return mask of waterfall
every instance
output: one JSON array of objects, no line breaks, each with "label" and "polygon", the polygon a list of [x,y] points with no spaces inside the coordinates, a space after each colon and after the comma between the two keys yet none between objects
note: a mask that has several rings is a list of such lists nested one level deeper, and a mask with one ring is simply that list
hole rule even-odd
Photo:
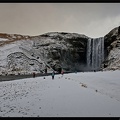
[{"label": "waterfall", "polygon": [[87,64],[88,70],[99,70],[102,62],[104,61],[104,39],[105,38],[101,37],[100,38],[88,39],[87,46]]},{"label": "waterfall", "polygon": [[89,39],[87,43],[87,66],[90,66],[91,61],[90,60],[91,56],[90,58],[91,54],[91,39]]}]

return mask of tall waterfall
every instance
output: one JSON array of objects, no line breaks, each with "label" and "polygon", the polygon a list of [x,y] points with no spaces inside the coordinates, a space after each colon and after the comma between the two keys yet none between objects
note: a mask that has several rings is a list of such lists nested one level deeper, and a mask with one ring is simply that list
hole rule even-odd
[{"label": "tall waterfall", "polygon": [[102,62],[104,61],[104,38],[102,37],[99,38],[91,39],[88,40],[87,47],[87,66],[89,70],[99,70]]}]

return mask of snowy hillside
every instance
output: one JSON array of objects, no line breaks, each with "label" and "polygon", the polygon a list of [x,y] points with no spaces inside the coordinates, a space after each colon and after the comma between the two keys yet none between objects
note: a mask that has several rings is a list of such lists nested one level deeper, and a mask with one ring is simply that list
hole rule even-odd
[{"label": "snowy hillside", "polygon": [[105,66],[104,70],[120,70],[120,27],[116,27],[118,28],[115,28],[108,33],[105,37],[105,45],[107,52],[106,50],[107,56],[105,60],[104,63],[106,67]]},{"label": "snowy hillside", "polygon": [[0,117],[120,117],[120,71],[111,71],[107,72],[84,72],[68,74],[60,75],[55,75],[55,79],[53,80],[52,80],[51,76],[42,77],[23,79],[11,81],[0,82]]},{"label": "snowy hillside", "polygon": [[108,34],[103,37],[98,38],[94,38],[94,39],[86,36],[86,35],[74,33],[56,32],[51,32],[47,33],[37,36],[31,36],[15,34],[10,34],[0,33],[0,75],[15,74],[30,74],[34,72],[39,73],[44,73],[46,68],[48,73],[49,72],[53,71],[60,72],[60,69],[62,69],[66,72],[82,71],[105,70],[120,70],[120,27],[117,27],[109,32]]},{"label": "snowy hillside", "polygon": [[[71,67],[69,67],[74,59],[75,58],[70,55],[70,53],[68,54],[69,51],[74,52],[75,49],[71,42],[77,42],[72,40],[73,39],[79,39],[79,44],[83,47],[79,48],[81,49],[81,56],[85,50],[83,52],[83,48],[85,43],[88,38],[87,36],[74,33],[60,33],[55,32],[51,33],[47,33],[39,36],[32,36],[34,37],[17,35],[2,34],[2,37],[0,33],[0,39],[2,42],[0,46],[0,74],[4,75],[7,74],[16,74],[20,73],[25,74],[29,74],[33,72],[40,73],[42,72],[43,73],[46,67],[48,68],[48,72],[50,72],[54,69],[55,70],[59,69],[60,66],[61,68],[60,64],[67,69],[69,69],[65,67],[73,68]],[[73,59],[70,60],[69,56],[71,56],[71,58]],[[76,56],[73,54],[72,52],[73,56]]]},{"label": "snowy hillside", "polygon": [[113,48],[115,49],[111,50],[107,59],[108,63],[108,67],[107,67],[103,70],[120,70],[120,48]]}]

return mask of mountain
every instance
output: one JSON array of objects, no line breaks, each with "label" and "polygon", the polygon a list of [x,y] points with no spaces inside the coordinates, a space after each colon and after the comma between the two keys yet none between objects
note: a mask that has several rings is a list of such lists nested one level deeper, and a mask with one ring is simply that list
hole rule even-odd
[{"label": "mountain", "polygon": [[28,74],[33,72],[34,71],[42,74],[47,67],[49,73],[51,70],[59,71],[61,67],[62,68],[66,71],[80,70],[86,63],[86,49],[88,37],[87,36],[75,33],[51,32],[53,33],[47,33],[37,36],[26,36],[14,34],[0,34],[0,70],[1,74],[17,74],[19,73],[24,74]]},{"label": "mountain", "polygon": [[118,27],[117,27],[112,30],[106,35],[105,34],[104,39],[105,42],[104,42],[106,50],[105,48],[105,54],[106,58],[103,63],[103,70],[116,70],[116,69],[120,70],[120,26]]},{"label": "mountain", "polygon": [[82,34],[73,33],[57,32],[51,32],[36,36],[21,35],[17,34],[12,34],[0,33],[0,75],[11,74],[29,74],[33,72],[40,73],[44,73],[46,68],[48,72],[52,72],[54,69],[56,72],[60,72],[62,68],[65,72],[81,71],[85,71],[102,70],[100,69],[107,70],[120,69],[119,63],[120,61],[120,27],[116,27],[118,28],[115,28],[106,35],[103,37],[98,38],[94,38],[94,39]]}]

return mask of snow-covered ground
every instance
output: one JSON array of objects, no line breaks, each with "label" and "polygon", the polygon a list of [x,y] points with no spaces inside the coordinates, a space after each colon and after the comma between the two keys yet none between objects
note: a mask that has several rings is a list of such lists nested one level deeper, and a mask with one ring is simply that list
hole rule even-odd
[{"label": "snow-covered ground", "polygon": [[10,81],[0,82],[0,116],[5,117],[39,117],[120,117],[120,71],[107,71],[105,72],[85,72],[75,73],[60,75],[55,75],[55,79],[53,80],[52,81],[51,76],[42,77],[30,78],[18,80]]},{"label": "snow-covered ground", "polygon": [[8,39],[4,38],[0,38],[0,41],[8,41]]}]

